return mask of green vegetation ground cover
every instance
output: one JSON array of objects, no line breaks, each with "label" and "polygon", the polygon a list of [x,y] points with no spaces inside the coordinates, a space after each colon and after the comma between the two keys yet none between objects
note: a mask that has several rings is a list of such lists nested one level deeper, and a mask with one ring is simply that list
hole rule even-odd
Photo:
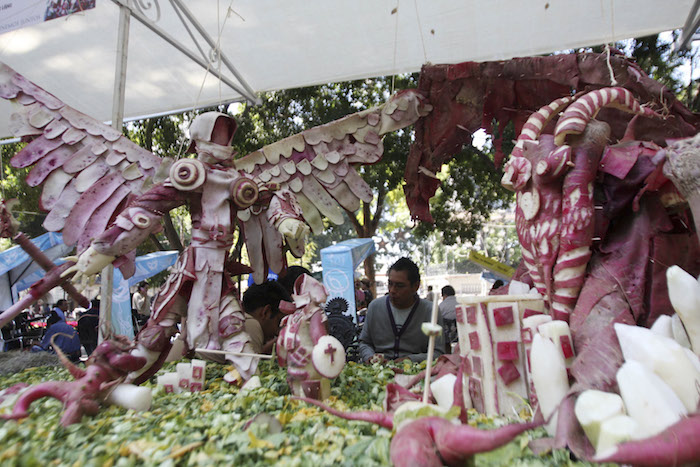
[{"label": "green vegetation ground cover", "polygon": [[[223,375],[232,367],[208,363],[206,390],[198,393],[166,394],[151,381],[144,384],[153,389],[153,404],[150,411],[137,413],[117,407],[104,408],[96,417],[84,417],[81,423],[64,428],[59,425],[62,406],[59,401],[46,398],[32,404],[30,418],[17,422],[0,420],[0,466],[134,466],[139,465],[182,466],[236,465],[328,466],[370,466],[389,465],[390,431],[364,422],[346,421],[291,399],[284,371],[273,362],[264,361],[260,366],[262,387],[246,392],[223,381]],[[393,380],[394,370],[377,365],[368,366],[350,363],[333,383],[330,404],[341,410],[381,410],[385,385]],[[475,457],[472,465],[487,466],[505,465],[518,466],[582,466],[587,464],[574,462],[567,451],[558,451],[542,456],[535,455],[526,446],[530,439],[545,436],[544,431],[540,429],[521,436],[507,446]],[[70,380],[69,372],[59,367],[39,367],[0,377],[0,389],[22,382],[33,384],[49,380]],[[271,434],[266,426],[254,425],[249,430],[243,430],[245,423],[260,412],[276,416],[284,428],[281,433]],[[488,418],[472,412],[469,421],[485,428],[507,423],[505,419]],[[409,375],[420,372],[422,365],[406,363],[403,368]],[[174,371],[174,364],[168,364],[162,371]]]}]

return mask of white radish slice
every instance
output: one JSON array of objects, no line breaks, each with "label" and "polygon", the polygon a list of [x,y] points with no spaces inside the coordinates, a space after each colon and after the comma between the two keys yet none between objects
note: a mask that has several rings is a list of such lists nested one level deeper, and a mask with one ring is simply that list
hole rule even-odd
[{"label": "white radish slice", "polygon": [[615,416],[624,414],[624,406],[622,398],[618,394],[594,390],[586,390],[580,394],[575,403],[575,414],[585,433],[592,445],[598,449],[599,442],[602,423]]},{"label": "white radish slice", "polygon": [[683,348],[691,349],[691,344],[688,335],[678,314],[674,314],[671,321],[672,327],[672,331],[674,340],[680,344]]},{"label": "white radish slice", "polygon": [[434,381],[430,384],[430,388],[438,406],[448,409],[452,407],[454,402],[454,388],[457,377],[453,374],[447,374]]},{"label": "white radish slice", "polygon": [[126,409],[129,409],[137,411],[146,411],[150,409],[152,401],[152,393],[150,389],[146,387],[138,386],[131,384],[118,384],[106,398],[106,402],[112,405],[116,405]]},{"label": "white radish slice", "polygon": [[[531,374],[539,402],[541,411],[545,419],[549,418],[554,412],[569,390],[569,383],[564,360],[557,347],[554,343],[538,334],[536,334],[533,339],[530,357],[531,369]],[[556,430],[557,418],[556,413],[546,426],[547,432],[553,436]]]},{"label": "white radish slice", "polygon": [[241,388],[240,392],[248,391],[259,388],[262,386],[259,376],[255,375],[254,374]]},{"label": "white radish slice", "polygon": [[645,328],[637,326],[632,326],[616,323],[614,326],[624,357],[626,361],[635,360],[653,372],[665,382],[675,393],[688,411],[692,412],[697,408],[700,397],[697,389],[700,385],[700,375],[679,344],[672,339],[657,335]]},{"label": "white radish slice", "polygon": [[601,458],[615,451],[616,446],[621,443],[635,438],[636,435],[639,431],[639,427],[635,419],[626,415],[618,415],[604,421],[600,427],[600,434],[596,444],[597,456]]},{"label": "white radish slice", "polygon": [[660,315],[656,320],[649,330],[658,335],[673,339],[672,318],[668,315]]},{"label": "white radish slice", "polygon": [[673,266],[667,269],[667,282],[669,294],[669,298],[673,307],[680,317],[682,321],[690,341],[692,350],[698,355],[700,352],[700,285],[696,279],[678,266]]},{"label": "white radish slice", "polygon": [[639,431],[636,438],[642,438],[655,435],[679,421],[687,412],[683,404],[670,387],[660,378],[637,361],[632,360],[624,363],[618,371],[616,378],[627,412],[639,424]]},{"label": "white radish slice", "polygon": [[331,379],[339,375],[345,365],[346,361],[345,351],[343,345],[335,337],[328,335],[324,335],[319,340],[312,350],[312,363],[315,370],[323,377]]}]

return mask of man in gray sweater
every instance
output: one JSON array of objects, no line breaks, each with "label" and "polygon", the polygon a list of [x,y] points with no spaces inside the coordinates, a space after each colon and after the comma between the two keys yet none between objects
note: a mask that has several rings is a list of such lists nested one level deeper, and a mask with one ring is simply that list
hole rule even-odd
[{"label": "man in gray sweater", "polygon": [[[417,265],[406,257],[400,259],[390,267],[388,274],[388,295],[374,300],[370,303],[360,337],[359,350],[362,361],[366,363],[380,362],[386,359],[391,360],[408,358],[415,362],[426,360],[429,339],[421,330],[422,323],[431,321],[432,302],[418,297],[417,292],[420,285],[420,274]],[[438,336],[435,341],[434,357],[444,354],[444,337]],[[442,325],[442,318],[438,313],[438,324]]]}]

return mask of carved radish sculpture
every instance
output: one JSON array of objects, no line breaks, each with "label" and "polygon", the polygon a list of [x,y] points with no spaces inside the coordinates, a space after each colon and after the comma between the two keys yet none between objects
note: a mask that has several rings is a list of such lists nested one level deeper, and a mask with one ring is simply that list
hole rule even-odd
[{"label": "carved radish sculpture", "polygon": [[294,305],[283,304],[283,311],[294,310],[292,314],[284,317],[281,323],[283,327],[278,337],[277,344],[278,363],[282,366],[287,365],[288,382],[294,395],[310,397],[316,399],[326,399],[330,394],[330,384],[329,380],[338,376],[344,367],[346,362],[344,346],[334,337],[327,334],[326,325],[327,318],[322,306],[326,302],[328,294],[324,286],[309,275],[300,275],[295,284]]},{"label": "carved radish sculpture", "polygon": [[145,359],[131,355],[132,344],[122,338],[102,342],[95,350],[86,363],[86,368],[82,369],[76,366],[67,359],[57,346],[57,353],[62,363],[69,371],[75,380],[70,382],[58,381],[45,382],[31,387],[22,393],[16,401],[10,414],[1,417],[7,419],[20,419],[28,416],[29,407],[35,400],[45,397],[53,397],[63,402],[64,410],[61,420],[61,425],[65,426],[80,422],[83,415],[93,415],[97,413],[101,404],[105,401],[118,384],[125,380],[128,373],[140,369],[145,363]]},{"label": "carved radish sculpture", "polygon": [[170,209],[189,204],[192,221],[192,242],[180,256],[174,270],[155,299],[148,324],[137,336],[132,356],[146,359],[146,364],[129,375],[129,382],[140,383],[158,371],[168,353],[177,324],[182,322],[187,348],[223,349],[246,380],[257,368],[257,358],[239,354],[249,352],[249,337],[244,330],[245,319],[230,276],[246,268],[229,258],[237,223],[241,224],[255,281],[263,282],[269,269],[282,273],[286,267],[286,250],[297,256],[303,255],[305,234],[311,229],[317,233],[323,229],[323,216],[338,224],[344,222],[342,208],[353,211],[359,208],[360,200],[371,201],[373,193],[352,166],[377,162],[383,154],[382,135],[409,126],[432,109],[420,93],[414,90],[400,91],[384,104],[302,132],[235,160],[231,143],[238,124],[228,115],[210,112],[197,116],[190,127],[191,144],[188,151],[197,155],[171,163],[139,147],[118,132],[67,105],[0,62],[0,96],[19,105],[11,117],[13,134],[30,143],[10,161],[15,168],[33,166],[26,181],[33,186],[42,184],[41,207],[49,212],[43,226],[49,231],[62,231],[67,244],[77,244],[78,255],[72,259],[76,264],[63,272],[64,276],[75,274],[74,280],[88,278],[112,262],[128,278],[134,273],[135,247],[161,228],[160,220]]},{"label": "carved radish sculpture", "polygon": [[[523,259],[537,289],[545,298],[555,319],[568,320],[583,284],[586,267],[590,258],[594,223],[593,184],[601,157],[610,133],[609,125],[592,120],[602,107],[610,106],[642,116],[659,116],[650,109],[640,106],[629,91],[623,88],[604,88],[583,95],[577,98],[569,97],[558,99],[533,114],[524,125],[510,159],[505,168],[502,185],[517,192],[516,225],[522,248]],[[549,122],[562,111],[553,136],[541,134]]]}]

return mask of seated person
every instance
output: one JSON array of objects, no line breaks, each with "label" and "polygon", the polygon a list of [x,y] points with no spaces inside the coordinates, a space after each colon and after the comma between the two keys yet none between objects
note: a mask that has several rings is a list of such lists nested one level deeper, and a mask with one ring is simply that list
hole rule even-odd
[{"label": "seated person", "polygon": [[267,281],[261,284],[253,284],[244,293],[242,299],[242,306],[246,314],[245,328],[251,339],[250,343],[255,353],[270,353],[279,333],[280,321],[284,315],[279,309],[280,300],[292,301],[291,297],[277,281]]},{"label": "seated person", "polygon": [[67,300],[63,299],[59,299],[56,303],[55,307],[53,308],[53,312],[57,314],[60,319],[64,321],[66,320],[66,313],[68,312],[69,304]]},{"label": "seated person", "polygon": [[282,285],[289,295],[290,297],[294,292],[294,284],[298,277],[304,274],[308,275],[312,275],[310,271],[305,267],[296,265],[292,265],[287,268],[285,275],[278,278],[277,282]]},{"label": "seated person", "polygon": [[56,312],[52,311],[47,321],[47,330],[40,344],[32,347],[32,351],[43,351],[54,352],[53,346],[57,347],[72,361],[79,361],[81,354],[81,346],[79,337],[77,331],[64,320],[62,320]]},{"label": "seated person", "polygon": [[95,299],[91,303],[91,307],[79,316],[77,323],[77,330],[81,344],[85,349],[88,356],[93,352],[97,345],[98,341],[99,309],[100,305],[100,301]]},{"label": "seated person", "polygon": [[[387,359],[401,359],[408,358],[416,363],[426,359],[429,339],[421,330],[422,323],[431,321],[433,303],[416,295],[420,285],[420,274],[417,265],[408,258],[401,258],[390,267],[388,274],[388,296],[374,299],[369,305],[359,341],[360,358],[363,362],[370,363]],[[434,358],[444,353],[445,346],[443,337],[439,336],[435,339]],[[442,325],[442,317],[438,315],[437,324]]]}]

